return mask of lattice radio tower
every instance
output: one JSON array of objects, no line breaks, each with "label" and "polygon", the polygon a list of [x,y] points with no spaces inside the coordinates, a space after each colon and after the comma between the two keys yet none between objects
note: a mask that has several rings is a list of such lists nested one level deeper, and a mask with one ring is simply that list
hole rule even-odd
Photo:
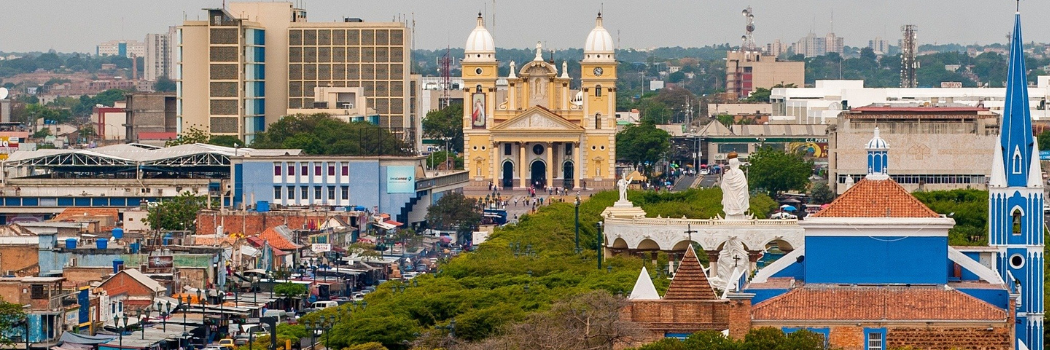
[{"label": "lattice radio tower", "polygon": [[442,96],[439,102],[439,106],[441,109],[450,105],[451,98],[449,92],[451,88],[451,73],[450,69],[451,63],[450,52],[450,48],[446,47],[446,52],[440,60],[441,86],[442,90]]},{"label": "lattice radio tower", "polygon": [[745,18],[746,22],[745,30],[745,34],[741,37],[742,41],[741,50],[748,53],[752,52],[757,51],[755,42],[753,38],[753,33],[755,29],[754,18],[752,8],[749,6],[741,12]]},{"label": "lattice radio tower", "polygon": [[918,64],[916,60],[917,40],[917,25],[905,25],[901,27],[903,34],[903,38],[901,44],[901,65],[900,88],[915,88],[917,84],[916,71]]}]

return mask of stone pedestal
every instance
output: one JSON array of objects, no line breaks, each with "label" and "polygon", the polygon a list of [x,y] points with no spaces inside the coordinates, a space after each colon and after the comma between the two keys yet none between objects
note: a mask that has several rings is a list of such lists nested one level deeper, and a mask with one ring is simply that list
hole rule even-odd
[{"label": "stone pedestal", "polygon": [[632,219],[639,218],[645,218],[646,213],[642,208],[636,207],[629,201],[617,201],[612,207],[608,207],[602,212],[601,216],[604,218]]}]

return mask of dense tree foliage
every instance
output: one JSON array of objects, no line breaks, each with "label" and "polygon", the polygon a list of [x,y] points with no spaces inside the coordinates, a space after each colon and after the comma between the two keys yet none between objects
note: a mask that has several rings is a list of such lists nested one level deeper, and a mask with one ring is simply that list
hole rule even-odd
[{"label": "dense tree foliage", "polygon": [[428,208],[426,216],[427,222],[436,228],[444,230],[454,230],[460,233],[470,233],[480,223],[482,216],[478,200],[466,197],[460,193],[450,193],[443,196],[433,205]]},{"label": "dense tree foliage", "polygon": [[8,77],[18,74],[31,73],[39,69],[54,72],[75,72],[80,71],[95,72],[101,69],[102,64],[113,64],[119,69],[130,69],[132,65],[132,60],[126,57],[118,56],[99,56],[76,53],[70,54],[50,52],[41,54],[28,54],[20,58],[9,60],[0,61],[0,77]]},{"label": "dense tree foliage", "polygon": [[617,158],[622,161],[641,166],[647,176],[652,174],[653,166],[666,155],[670,148],[670,135],[665,131],[657,128],[652,119],[644,118],[639,125],[629,125],[616,135]]},{"label": "dense tree foliage", "polygon": [[776,198],[778,194],[791,190],[806,191],[809,185],[809,178],[813,170],[813,160],[808,160],[800,153],[790,153],[768,146],[763,146],[749,156],[747,170],[747,174],[749,185],[752,190],[764,191],[771,197]]},{"label": "dense tree foliage", "polygon": [[146,219],[152,229],[157,230],[195,230],[194,222],[199,211],[207,207],[208,199],[206,196],[199,196],[187,191],[175,197],[164,199],[158,204],[149,208]]},{"label": "dense tree foliage", "polygon": [[825,342],[823,336],[806,330],[801,330],[787,334],[778,329],[769,327],[750,329],[743,342],[727,338],[717,331],[702,331],[693,334],[683,341],[678,339],[668,338],[637,348],[637,350],[689,350],[693,349],[716,350],[823,350]]},{"label": "dense tree foliage", "polygon": [[166,76],[162,76],[157,78],[156,82],[154,84],[154,91],[159,92],[176,92],[177,86],[175,82]]},{"label": "dense tree foliage", "polygon": [[[643,264],[648,264],[658,290],[664,291],[668,284],[667,278],[655,278],[667,264],[667,254],[659,253],[655,267],[648,261],[629,256],[607,257],[605,266],[613,266],[611,271],[596,269],[597,223],[601,219],[600,213],[619,198],[615,190],[593,194],[580,205],[580,230],[582,253],[574,253],[574,219],[572,203],[555,202],[519,219],[518,223],[500,228],[473,252],[463,254],[439,265],[438,273],[419,276],[411,283],[392,281],[385,283],[366,296],[367,307],[348,305],[321,310],[303,317],[307,320],[322,316],[337,316],[342,320],[332,330],[331,348],[343,348],[356,343],[379,342],[391,349],[404,349],[414,340],[431,332],[447,333],[454,317],[456,343],[472,343],[503,334],[536,319],[535,313],[553,309],[553,305],[593,291],[603,291],[613,295],[630,292]],[[629,191],[629,198],[653,216],[681,216],[680,207],[687,207],[700,218],[710,218],[720,210],[720,192],[718,188],[671,193]],[[752,197],[752,210],[759,202],[770,211],[776,204],[764,196]],[[393,289],[405,285],[404,291]]]},{"label": "dense tree foliage", "polygon": [[940,214],[949,215],[955,219],[956,224],[949,232],[949,245],[987,245],[988,233],[988,200],[989,194],[987,190],[958,189],[960,190],[942,191],[914,192],[913,195],[931,209]]},{"label": "dense tree foliage", "polygon": [[243,147],[245,143],[235,136],[227,135],[212,136],[206,131],[194,127],[190,127],[175,139],[166,141],[165,146],[169,147],[179,145],[199,143],[230,147]]},{"label": "dense tree foliage", "polygon": [[422,121],[422,125],[424,137],[435,140],[447,140],[450,148],[455,152],[462,153],[464,140],[463,135],[463,106],[459,103],[454,103],[444,108],[428,112],[426,116]]},{"label": "dense tree foliage", "polygon": [[835,199],[836,195],[830,188],[826,182],[815,182],[810,189],[810,197],[815,204],[825,204],[829,203]]},{"label": "dense tree foliage", "polygon": [[[27,316],[24,311],[25,310],[21,304],[9,303],[1,299],[0,300],[0,329],[10,330],[13,329],[19,329],[24,331],[26,329],[23,322],[27,322]],[[13,332],[0,332],[0,344],[5,345],[10,345],[13,343],[11,337]]]},{"label": "dense tree foliage", "polygon": [[383,128],[366,122],[355,122],[349,123],[334,119],[324,114],[302,115],[298,114],[284,117],[277,122],[270,125],[265,132],[257,134],[251,146],[255,148],[271,149],[280,148],[302,149],[305,153],[313,155],[348,155],[363,156],[386,155],[411,155],[410,146]]}]

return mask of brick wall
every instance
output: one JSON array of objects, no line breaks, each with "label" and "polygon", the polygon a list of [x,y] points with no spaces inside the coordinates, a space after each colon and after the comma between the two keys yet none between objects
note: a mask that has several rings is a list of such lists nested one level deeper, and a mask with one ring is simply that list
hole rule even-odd
[{"label": "brick wall", "polygon": [[238,212],[229,212],[221,215],[218,211],[200,211],[197,216],[197,233],[202,234],[215,234],[217,226],[222,225],[225,233],[243,233],[247,235],[254,235],[260,233],[268,228],[283,225],[287,225],[290,229],[297,230],[302,228],[312,222],[316,225],[321,225],[331,217],[339,217],[349,223],[349,215],[338,215],[328,212],[286,211],[276,211],[263,213],[242,211]]},{"label": "brick wall", "polygon": [[[729,328],[730,321],[730,304],[728,300],[714,300],[710,301],[690,300],[645,300],[643,301],[632,301],[620,310],[620,319],[637,323],[644,330],[642,335],[633,339],[629,343],[617,344],[613,348],[620,349],[638,346],[664,338],[666,333],[680,333],[689,334],[703,330],[715,330],[719,331]],[[743,309],[745,315],[749,315],[750,305]]]},{"label": "brick wall", "polygon": [[108,295],[113,296],[125,293],[129,296],[152,296],[153,292],[133,278],[132,278],[125,273],[119,273],[99,286],[106,291]]},{"label": "brick wall", "polygon": [[112,273],[112,267],[84,267],[78,266],[76,267],[67,267],[63,269],[63,275],[66,279],[68,284],[79,286],[83,286],[93,281],[100,281]]},{"label": "brick wall", "polygon": [[830,327],[830,332],[828,340],[828,343],[831,348],[837,348],[843,350],[865,350],[864,341],[863,327],[859,326],[837,326],[835,327]]},{"label": "brick wall", "polygon": [[730,337],[737,340],[743,340],[745,336],[751,328],[751,301],[750,297],[740,299],[734,299],[729,302],[728,327]]},{"label": "brick wall", "polygon": [[887,342],[888,348],[910,346],[917,349],[934,350],[946,350],[958,348],[965,349],[1004,350],[1012,349],[1012,338],[1009,327],[1002,325],[989,327],[980,325],[952,327],[897,327],[888,329],[887,336]]}]

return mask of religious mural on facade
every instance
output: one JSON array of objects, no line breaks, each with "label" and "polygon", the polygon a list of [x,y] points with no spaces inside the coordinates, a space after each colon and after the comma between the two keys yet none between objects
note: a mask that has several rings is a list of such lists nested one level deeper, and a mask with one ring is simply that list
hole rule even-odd
[{"label": "religious mural on facade", "polygon": [[486,101],[484,93],[474,93],[472,96],[472,127],[476,129],[484,129],[486,126]]}]

